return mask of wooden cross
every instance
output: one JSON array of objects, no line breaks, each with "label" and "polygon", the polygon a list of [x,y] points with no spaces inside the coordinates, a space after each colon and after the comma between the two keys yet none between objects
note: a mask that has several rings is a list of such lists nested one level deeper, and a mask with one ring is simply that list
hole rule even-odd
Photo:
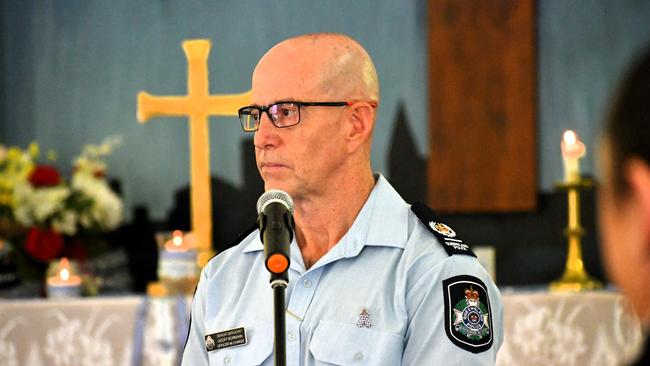
[{"label": "wooden cross", "polygon": [[239,108],[250,103],[251,99],[251,91],[239,94],[225,95],[209,95],[209,86],[207,61],[211,45],[210,40],[188,40],[181,43],[188,62],[188,77],[187,86],[188,92],[186,96],[153,96],[145,92],[138,93],[138,105],[137,118],[140,123],[146,123],[151,117],[164,116],[189,116],[191,172],[190,188],[191,200],[191,216],[192,230],[197,237],[198,257],[198,263],[202,268],[213,255],[212,246],[212,216],[210,178],[208,117],[217,115],[224,116],[236,116]]}]

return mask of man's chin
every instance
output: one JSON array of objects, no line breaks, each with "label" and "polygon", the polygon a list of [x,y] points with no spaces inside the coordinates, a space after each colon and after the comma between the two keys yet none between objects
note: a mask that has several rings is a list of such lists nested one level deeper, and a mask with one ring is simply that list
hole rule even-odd
[{"label": "man's chin", "polygon": [[273,190],[274,189],[283,191],[291,195],[292,190],[289,184],[287,184],[286,180],[270,179],[267,178],[264,183],[265,191]]}]

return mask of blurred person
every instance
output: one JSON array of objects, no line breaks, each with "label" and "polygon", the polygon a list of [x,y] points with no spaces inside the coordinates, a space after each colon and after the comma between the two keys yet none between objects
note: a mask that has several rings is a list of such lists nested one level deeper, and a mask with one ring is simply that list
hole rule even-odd
[{"label": "blurred person", "polygon": [[[610,279],[617,285],[628,300],[639,317],[645,329],[650,325],[650,297],[645,292],[646,280],[650,278],[650,47],[633,66],[624,78],[616,96],[602,137],[600,155],[600,162],[603,179],[598,193],[600,230],[603,254]],[[637,362],[638,365],[650,365],[650,351],[647,342],[644,351]]]}]

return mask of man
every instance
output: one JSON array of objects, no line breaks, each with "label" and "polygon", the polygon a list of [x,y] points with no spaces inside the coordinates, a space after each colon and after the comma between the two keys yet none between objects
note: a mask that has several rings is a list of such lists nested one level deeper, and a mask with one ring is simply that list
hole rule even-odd
[{"label": "man", "polygon": [[[435,219],[432,212],[423,205],[408,206],[382,175],[373,175],[370,162],[371,142],[379,96],[378,80],[372,60],[359,44],[347,36],[335,34],[311,34],[282,41],[266,53],[255,68],[252,81],[253,105],[239,110],[244,131],[255,131],[254,143],[258,168],[267,189],[279,189],[288,193],[294,200],[295,238],[291,244],[286,335],[287,365],[350,364],[381,365],[493,364],[502,341],[502,307],[499,291],[468,248],[452,229]],[[269,365],[273,364],[273,301],[259,230],[244,236],[238,245],[216,256],[203,270],[192,307],[192,322],[183,360],[185,365]],[[222,338],[227,330],[239,338],[245,332],[246,344],[232,347],[225,341],[220,349],[214,339]]]},{"label": "man", "polygon": [[[609,275],[627,298],[645,326],[650,326],[650,296],[644,293],[646,279],[650,278],[650,74],[650,48],[625,78],[613,107],[605,129],[601,151],[601,168],[603,175],[603,181],[599,191],[599,216],[603,251]],[[650,365],[650,354],[647,349],[638,365]]]}]

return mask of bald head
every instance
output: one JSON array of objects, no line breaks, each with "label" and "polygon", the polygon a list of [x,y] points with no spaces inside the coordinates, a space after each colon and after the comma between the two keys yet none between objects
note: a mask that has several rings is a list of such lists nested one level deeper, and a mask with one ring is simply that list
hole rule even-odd
[{"label": "bald head", "polygon": [[297,36],[284,41],[271,48],[262,58],[255,69],[253,76],[253,93],[256,94],[256,80],[260,74],[275,73],[278,86],[291,81],[294,92],[303,95],[286,95],[288,99],[328,98],[328,100],[344,100],[379,101],[379,90],[377,74],[372,60],[360,44],[351,38],[341,34],[321,33]]},{"label": "bald head", "polygon": [[[368,54],[357,42],[346,36],[335,34],[315,34],[296,37],[282,42],[270,49],[258,63],[253,74],[252,87],[252,103],[258,106],[275,106],[273,110],[261,115],[254,139],[257,165],[267,189],[283,189],[297,201],[335,194],[334,188],[358,182],[360,187],[369,191],[374,184],[370,155],[375,117],[375,104],[378,100],[378,83],[375,68]],[[273,113],[282,113],[291,118],[297,118],[299,122],[286,128],[279,128],[271,119]],[[294,110],[278,112],[277,102],[304,102],[297,115]],[[308,105],[310,103],[345,102],[345,105]]]}]

